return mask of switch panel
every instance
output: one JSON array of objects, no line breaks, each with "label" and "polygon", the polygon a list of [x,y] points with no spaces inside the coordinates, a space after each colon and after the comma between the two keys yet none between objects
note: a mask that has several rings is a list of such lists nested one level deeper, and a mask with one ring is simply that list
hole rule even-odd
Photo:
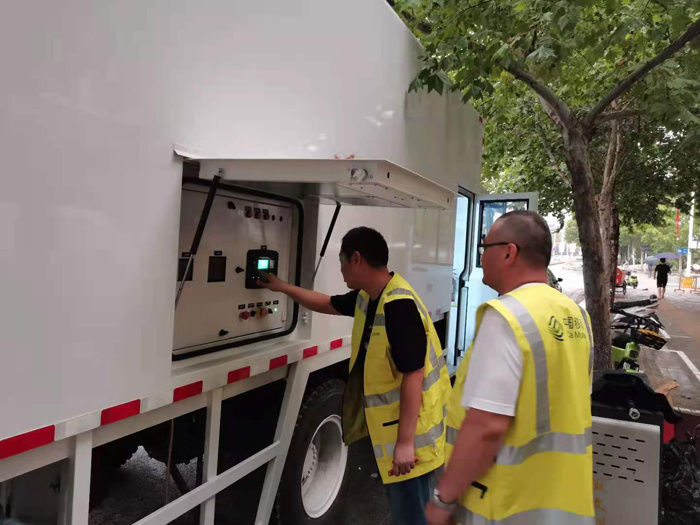
[{"label": "switch panel", "polygon": [[[184,275],[189,250],[202,212],[208,189],[206,185],[186,184],[182,191],[179,246],[178,279],[187,278],[175,314],[173,354],[179,358],[192,352],[245,343],[248,339],[271,336],[289,329],[292,324],[294,303],[282,294],[262,288],[255,282],[261,271],[276,274],[283,280],[294,281],[297,270],[296,266],[299,235],[298,227],[300,210],[296,204],[283,198],[265,197],[223,187],[217,191],[198,250],[189,271]],[[279,221],[283,215],[290,220]],[[270,220],[273,214],[278,220]]]}]

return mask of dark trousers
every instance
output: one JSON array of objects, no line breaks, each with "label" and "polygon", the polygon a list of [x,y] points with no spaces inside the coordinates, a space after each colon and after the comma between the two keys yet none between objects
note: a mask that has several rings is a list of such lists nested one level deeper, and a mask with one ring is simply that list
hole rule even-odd
[{"label": "dark trousers", "polygon": [[392,520],[392,525],[427,525],[425,514],[424,510],[429,500],[436,481],[442,469],[441,468],[413,479],[385,485],[385,488],[391,512]]}]

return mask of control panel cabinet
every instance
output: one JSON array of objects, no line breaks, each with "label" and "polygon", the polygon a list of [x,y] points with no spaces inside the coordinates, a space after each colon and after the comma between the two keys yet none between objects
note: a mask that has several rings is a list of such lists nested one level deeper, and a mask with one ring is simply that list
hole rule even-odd
[{"label": "control panel cabinet", "polygon": [[184,278],[184,287],[175,312],[174,344],[173,355],[177,359],[277,336],[293,330],[296,319],[294,303],[282,294],[259,287],[256,283],[260,271],[276,274],[283,280],[295,282],[297,274],[302,212],[301,205],[294,200],[257,191],[223,185],[217,189],[198,250],[186,274],[190,247],[205,206],[208,185],[189,183],[183,186],[181,208],[177,287]]}]

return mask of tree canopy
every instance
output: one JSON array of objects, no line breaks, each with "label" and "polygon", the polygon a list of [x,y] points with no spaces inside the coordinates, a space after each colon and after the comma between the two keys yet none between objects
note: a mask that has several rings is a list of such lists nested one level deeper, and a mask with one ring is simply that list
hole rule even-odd
[{"label": "tree canopy", "polygon": [[[537,189],[540,193],[540,210],[555,212],[574,207],[583,257],[587,307],[592,317],[597,368],[610,366],[609,296],[620,222],[620,209],[631,222],[657,220],[658,206],[675,197],[672,190],[683,187],[687,195],[676,204],[685,207],[691,190],[700,187],[692,162],[684,163],[682,152],[697,154],[700,135],[700,59],[697,51],[700,32],[700,5],[697,0],[528,0],[513,1],[479,0],[398,0],[394,6],[424,45],[423,68],[410,86],[443,92],[447,89],[459,91],[465,101],[472,100],[487,119],[484,171],[491,184],[510,184],[510,189]],[[650,182],[633,179],[640,174],[649,175]]]}]

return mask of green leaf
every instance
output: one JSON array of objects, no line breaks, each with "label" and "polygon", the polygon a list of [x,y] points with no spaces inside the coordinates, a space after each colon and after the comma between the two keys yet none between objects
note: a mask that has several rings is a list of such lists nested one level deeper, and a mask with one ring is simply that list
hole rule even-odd
[{"label": "green leaf", "polygon": [[559,30],[564,31],[570,21],[567,15],[565,13],[565,15],[561,17],[558,21]]},{"label": "green leaf", "polygon": [[676,77],[669,82],[668,86],[674,89],[683,89],[700,86],[700,81],[692,79],[684,78],[680,77]]},{"label": "green leaf", "polygon": [[503,58],[510,49],[510,48],[509,44],[505,43],[493,54],[493,59],[498,59]]},{"label": "green leaf", "polygon": [[548,47],[543,46],[538,48],[527,56],[527,59],[536,62],[540,62],[552,57],[556,56],[554,50]]}]

